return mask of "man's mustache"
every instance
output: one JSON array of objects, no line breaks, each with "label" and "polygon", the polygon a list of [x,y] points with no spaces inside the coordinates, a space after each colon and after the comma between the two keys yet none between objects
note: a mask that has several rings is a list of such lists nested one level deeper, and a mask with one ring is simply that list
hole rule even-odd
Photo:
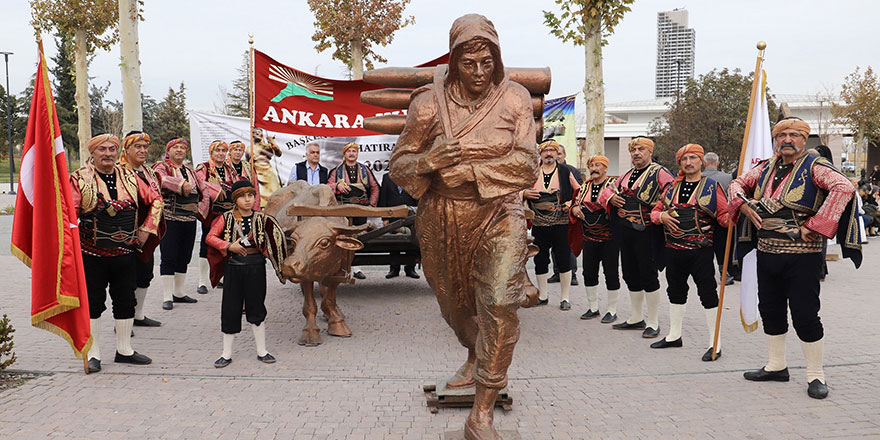
[{"label": "man's mustache", "polygon": [[593,175],[597,175],[600,174],[596,171],[593,171],[589,174]]},{"label": "man's mustache", "polygon": [[786,147],[795,148],[796,148],[794,144],[790,142],[784,142],[780,144],[780,148]]}]

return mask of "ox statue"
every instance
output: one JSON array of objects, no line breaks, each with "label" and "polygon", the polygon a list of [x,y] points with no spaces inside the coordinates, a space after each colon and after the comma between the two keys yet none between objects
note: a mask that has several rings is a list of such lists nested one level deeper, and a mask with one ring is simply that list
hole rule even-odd
[{"label": "ox statue", "polygon": [[304,296],[303,311],[306,321],[298,344],[308,346],[316,346],[321,344],[320,330],[316,321],[317,307],[314,295],[314,282],[319,284],[322,298],[321,309],[328,321],[328,334],[341,337],[348,337],[352,334],[336,304],[336,291],[339,284],[350,280],[350,270],[355,251],[362,248],[363,244],[355,238],[358,233],[366,229],[367,225],[353,227],[348,225],[344,217],[312,217],[297,221],[297,217],[288,215],[287,210],[293,206],[333,206],[337,204],[331,189],[325,185],[309,186],[306,182],[297,181],[274,193],[264,209],[276,218],[288,237],[288,256],[282,264],[282,276],[301,285]]}]

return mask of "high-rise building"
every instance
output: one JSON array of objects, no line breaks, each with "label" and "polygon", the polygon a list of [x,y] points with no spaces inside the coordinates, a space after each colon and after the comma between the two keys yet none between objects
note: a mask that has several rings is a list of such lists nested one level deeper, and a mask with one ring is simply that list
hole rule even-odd
[{"label": "high-rise building", "polygon": [[676,96],[677,92],[683,89],[688,78],[694,77],[695,31],[688,27],[688,11],[684,9],[676,9],[671,11],[659,12],[657,22],[657,55],[655,89],[655,97],[659,98]]}]

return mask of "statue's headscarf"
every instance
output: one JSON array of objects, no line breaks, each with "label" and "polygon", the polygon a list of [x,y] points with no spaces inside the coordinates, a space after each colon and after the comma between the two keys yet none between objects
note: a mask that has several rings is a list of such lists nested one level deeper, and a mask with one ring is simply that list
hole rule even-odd
[{"label": "statue's headscarf", "polygon": [[467,14],[455,20],[451,26],[449,39],[450,67],[447,81],[457,79],[457,69],[452,68],[461,56],[461,47],[466,43],[476,38],[481,38],[487,40],[490,51],[493,55],[494,61],[493,84],[500,84],[505,74],[500,51],[500,46],[497,32],[492,22],[484,16],[477,14]]}]

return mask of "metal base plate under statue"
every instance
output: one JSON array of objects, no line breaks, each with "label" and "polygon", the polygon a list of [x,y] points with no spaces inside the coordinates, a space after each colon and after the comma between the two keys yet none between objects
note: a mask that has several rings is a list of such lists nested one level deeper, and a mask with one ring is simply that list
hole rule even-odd
[{"label": "metal base plate under statue", "polygon": [[[507,430],[498,430],[497,432],[501,440],[522,440],[522,438],[517,431]],[[465,440],[464,434],[464,430],[460,430],[456,431],[451,431],[445,432],[444,436],[444,440]]]},{"label": "metal base plate under statue", "polygon": [[[436,384],[425,384],[423,387],[426,397],[428,408],[432,414],[436,414],[440,408],[449,408],[472,407],[474,402],[475,387],[455,388],[450,388],[446,386],[448,378],[442,378],[437,380]],[[510,411],[513,400],[508,393],[506,386],[498,392],[498,396],[495,402],[495,406],[501,408],[505,411]],[[505,440],[508,438],[502,436]]]}]

